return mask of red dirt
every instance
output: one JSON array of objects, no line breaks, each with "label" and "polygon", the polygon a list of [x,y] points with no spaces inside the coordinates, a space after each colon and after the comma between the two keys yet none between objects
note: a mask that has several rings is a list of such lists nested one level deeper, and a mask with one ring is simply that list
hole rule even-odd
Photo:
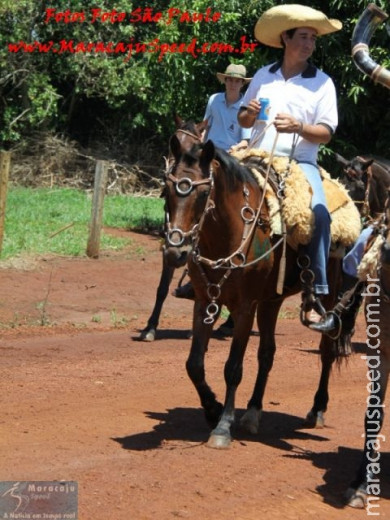
[{"label": "red dirt", "polygon": [[[55,257],[0,269],[1,387],[3,399],[0,423],[0,480],[76,480],[79,486],[79,518],[83,520],[170,520],[176,518],[211,520],[307,519],[328,520],[366,518],[366,511],[343,508],[343,494],[352,478],[360,458],[366,396],[366,368],[360,353],[352,355],[347,364],[333,371],[330,384],[330,402],[324,430],[311,430],[302,428],[302,419],[310,408],[319,377],[320,365],[317,349],[318,336],[300,325],[297,314],[299,299],[290,299],[284,305],[277,329],[278,349],[266,393],[261,433],[253,438],[237,430],[231,450],[212,450],[205,445],[209,433],[194,389],[185,372],[185,362],[189,347],[187,333],[191,326],[191,302],[168,297],[161,320],[159,338],[152,344],[136,340],[152,308],[161,265],[158,238],[128,233],[134,242],[127,252],[104,254],[97,260]],[[224,392],[223,369],[229,344],[228,340],[212,339],[206,362],[208,379],[220,399]],[[256,370],[257,334],[252,334],[246,357],[243,381],[237,393],[238,416],[242,413],[253,386]],[[382,517],[390,516],[390,460],[387,451],[380,458],[383,468],[379,511]],[[365,340],[364,321],[360,314],[355,339],[360,349]],[[387,417],[383,433],[389,430]]]}]

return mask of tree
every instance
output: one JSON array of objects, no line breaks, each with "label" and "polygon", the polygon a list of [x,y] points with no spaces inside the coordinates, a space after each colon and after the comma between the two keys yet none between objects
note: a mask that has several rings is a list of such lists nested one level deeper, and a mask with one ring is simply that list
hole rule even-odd
[{"label": "tree", "polygon": [[[281,52],[257,43],[253,36],[254,25],[263,11],[279,3],[269,0],[220,0],[212,4],[207,0],[163,0],[152,3],[146,0],[131,4],[126,0],[69,0],[65,8],[63,2],[44,2],[3,0],[0,7],[0,139],[3,147],[11,146],[38,129],[69,135],[83,145],[104,144],[109,153],[142,156],[144,143],[152,140],[160,152],[165,152],[168,138],[173,129],[173,113],[201,121],[209,94],[221,89],[216,77],[216,71],[223,71],[230,62],[244,63],[250,76],[261,66],[277,58]],[[328,147],[322,147],[321,160],[330,165],[333,150],[349,157],[358,153],[375,153],[386,156],[390,134],[389,91],[364,77],[353,64],[350,53],[352,31],[367,2],[361,0],[311,0],[301,2],[342,20],[343,30],[318,40],[314,61],[334,79],[338,91],[340,120],[338,131]],[[378,28],[373,38],[370,54],[377,61],[389,68],[388,36],[384,28]],[[384,1],[377,4],[385,10]]]}]

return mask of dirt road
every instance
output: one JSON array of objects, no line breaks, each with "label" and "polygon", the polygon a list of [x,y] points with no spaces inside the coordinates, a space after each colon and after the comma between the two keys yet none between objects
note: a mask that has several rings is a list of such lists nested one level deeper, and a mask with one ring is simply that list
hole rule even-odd
[{"label": "dirt road", "polygon": [[[346,365],[333,371],[330,384],[330,404],[323,430],[304,430],[302,421],[311,406],[320,371],[316,334],[302,327],[297,317],[298,299],[288,300],[283,307],[277,330],[277,354],[267,388],[261,434],[251,437],[237,430],[231,450],[212,450],[206,446],[208,431],[197,397],[185,371],[189,342],[187,333],[191,325],[191,302],[168,298],[163,312],[159,340],[150,344],[136,340],[152,307],[160,270],[161,258],[156,237],[129,234],[134,242],[125,253],[102,255],[99,260],[51,258],[25,261],[0,269],[0,289],[1,356],[0,481],[69,480],[78,482],[79,518],[83,520],[171,520],[178,518],[195,520],[364,519],[367,511],[343,508],[343,495],[359,462],[366,400],[366,368],[360,353],[353,354]],[[207,376],[219,398],[224,394],[223,368],[229,344],[228,340],[213,338],[207,357]],[[242,414],[254,383],[258,335],[252,334],[246,357],[243,381],[237,393],[237,416]],[[377,512],[390,519],[390,456],[387,450],[381,454],[381,498]],[[365,327],[360,314],[355,339],[360,352],[365,340]],[[382,433],[389,432],[388,416]]]}]

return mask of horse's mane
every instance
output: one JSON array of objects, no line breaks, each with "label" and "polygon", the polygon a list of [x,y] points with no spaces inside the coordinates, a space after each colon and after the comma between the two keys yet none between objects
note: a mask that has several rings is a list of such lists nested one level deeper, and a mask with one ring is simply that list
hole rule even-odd
[{"label": "horse's mane", "polygon": [[[243,165],[234,157],[222,149],[214,146],[214,157],[219,163],[223,171],[223,173],[228,189],[232,190],[237,186],[237,182],[242,183],[248,183],[257,184],[251,171],[247,167]],[[189,167],[193,166],[195,163],[200,161],[200,154],[207,144],[203,143],[201,144],[194,144],[191,149],[183,154],[182,159]]]},{"label": "horse's mane", "polygon": [[251,172],[247,167],[242,164],[234,157],[222,149],[215,147],[215,158],[222,166],[228,182],[231,187],[235,186],[237,181],[241,182],[254,183],[254,178]]}]

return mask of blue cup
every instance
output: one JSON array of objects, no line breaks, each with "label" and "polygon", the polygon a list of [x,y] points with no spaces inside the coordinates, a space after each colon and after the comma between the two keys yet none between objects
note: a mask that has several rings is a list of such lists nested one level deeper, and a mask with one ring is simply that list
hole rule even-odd
[{"label": "blue cup", "polygon": [[260,98],[259,101],[261,108],[257,118],[257,120],[266,122],[269,118],[270,104],[270,100],[267,98]]}]

